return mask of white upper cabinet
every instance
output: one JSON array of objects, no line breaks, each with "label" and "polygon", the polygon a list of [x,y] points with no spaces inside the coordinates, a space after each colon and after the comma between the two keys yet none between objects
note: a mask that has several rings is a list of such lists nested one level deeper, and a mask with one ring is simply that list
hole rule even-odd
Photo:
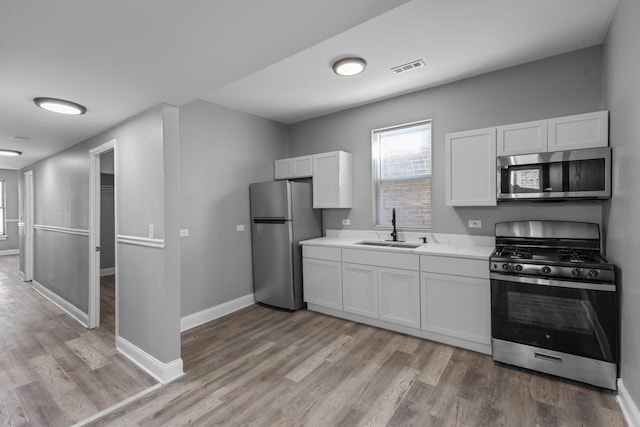
[{"label": "white upper cabinet", "polygon": [[548,139],[547,132],[547,120],[536,121],[500,126],[497,127],[497,156],[506,156],[531,153],[543,152],[547,151],[547,143]]},{"label": "white upper cabinet", "polygon": [[608,111],[601,111],[599,112],[589,113],[557,118],[548,120],[548,151],[559,151],[575,149],[606,147],[609,145],[608,136]]},{"label": "white upper cabinet", "polygon": [[288,179],[310,177],[312,176],[312,156],[299,156],[301,157],[285,158],[287,159],[276,160],[274,164],[274,175],[276,180],[283,179]]},{"label": "white upper cabinet", "polygon": [[342,151],[336,151],[327,153],[313,155],[313,208],[352,208],[352,154]]},{"label": "white upper cabinet", "polygon": [[608,111],[595,112],[530,122],[506,125],[497,127],[497,156],[503,156],[591,148],[604,147],[608,146]]},{"label": "white upper cabinet", "polygon": [[445,134],[446,206],[496,206],[496,127],[483,129]]}]

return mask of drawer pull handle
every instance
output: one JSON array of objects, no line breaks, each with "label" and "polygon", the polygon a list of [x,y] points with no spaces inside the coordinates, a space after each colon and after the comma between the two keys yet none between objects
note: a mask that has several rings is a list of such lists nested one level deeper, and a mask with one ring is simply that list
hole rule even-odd
[{"label": "drawer pull handle", "polygon": [[535,358],[556,363],[558,363],[562,364],[562,362],[563,362],[561,357],[557,357],[535,352],[534,355]]}]

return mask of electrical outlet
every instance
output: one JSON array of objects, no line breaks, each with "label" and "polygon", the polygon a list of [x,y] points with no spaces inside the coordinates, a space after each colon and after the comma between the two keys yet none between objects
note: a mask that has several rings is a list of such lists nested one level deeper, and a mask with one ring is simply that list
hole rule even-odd
[{"label": "electrical outlet", "polygon": [[180,237],[188,237],[189,235],[189,229],[180,229]]},{"label": "electrical outlet", "polygon": [[239,224],[241,225],[236,225],[236,231],[245,231],[245,225],[243,224]]},{"label": "electrical outlet", "polygon": [[351,225],[350,224],[350,219],[342,219],[342,225],[347,226]]},{"label": "electrical outlet", "polygon": [[148,237],[152,239],[154,238],[154,226],[153,224],[149,224],[148,233]]},{"label": "electrical outlet", "polygon": [[468,227],[471,228],[481,228],[482,226],[482,221],[480,220],[469,220],[468,223]]}]

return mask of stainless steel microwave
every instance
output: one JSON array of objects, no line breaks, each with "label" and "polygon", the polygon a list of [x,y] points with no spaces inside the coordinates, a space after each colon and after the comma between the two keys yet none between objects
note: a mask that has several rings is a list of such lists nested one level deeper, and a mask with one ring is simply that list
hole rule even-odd
[{"label": "stainless steel microwave", "polygon": [[497,200],[502,201],[534,201],[584,199],[607,199],[611,197],[611,147],[540,153],[497,157]]}]

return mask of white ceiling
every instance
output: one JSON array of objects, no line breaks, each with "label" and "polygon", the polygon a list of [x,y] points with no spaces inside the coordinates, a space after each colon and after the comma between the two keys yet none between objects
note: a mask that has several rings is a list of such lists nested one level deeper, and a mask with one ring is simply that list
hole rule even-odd
[{"label": "white ceiling", "polygon": [[[291,123],[378,100],[510,66],[601,43],[605,37],[617,0],[322,0],[216,0],[163,1],[155,0],[113,0],[106,2],[79,0],[24,0],[0,2],[0,148],[23,151],[21,158],[0,158],[0,168],[18,169],[79,142],[139,112],[163,102],[179,105],[200,98],[286,123]],[[36,96],[60,97],[81,103],[89,108],[85,116],[62,116],[38,109],[31,101]],[[334,76],[330,66],[333,61],[347,55],[360,55],[369,62],[364,74],[350,78]],[[395,76],[388,68],[422,58],[427,67]],[[15,136],[29,137],[28,141],[10,140]]]}]

